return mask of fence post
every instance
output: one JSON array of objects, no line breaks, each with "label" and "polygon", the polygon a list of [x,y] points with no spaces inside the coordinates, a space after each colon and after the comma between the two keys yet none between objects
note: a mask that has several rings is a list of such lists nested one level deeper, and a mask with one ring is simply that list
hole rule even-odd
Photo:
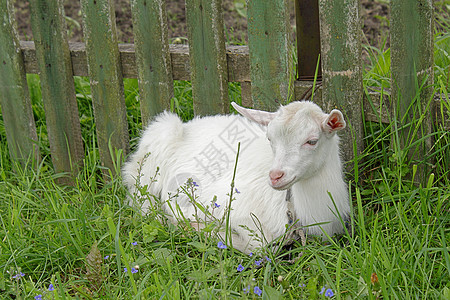
[{"label": "fence post", "polygon": [[151,117],[170,107],[170,100],[173,96],[173,85],[172,70],[168,39],[168,34],[166,8],[165,1],[161,0],[150,1],[144,0],[145,1],[132,0],[131,5],[133,17],[134,41],[136,52],[136,56],[140,94],[140,105],[143,125],[146,125]]},{"label": "fence post", "polygon": [[345,146],[342,147],[344,160],[349,162],[353,157],[353,143],[356,143],[357,153],[361,153],[363,148],[362,102],[363,98],[361,42],[362,36],[360,14],[360,5],[358,0],[349,0],[344,2],[336,0],[320,0],[319,4],[321,47],[321,54],[323,85],[322,103],[321,104],[322,108],[328,112],[334,108],[337,108],[343,112],[348,126],[343,135],[341,143]]},{"label": "fence post", "polygon": [[[53,164],[56,172],[66,172],[74,176],[81,164],[84,154],[73,76],[72,71],[72,66],[69,48],[66,36],[63,1],[59,0],[31,0],[31,20],[41,83],[42,94],[45,110],[47,127]],[[73,183],[73,178],[64,178],[64,183]]]},{"label": "fence post", "polygon": [[107,167],[114,173],[115,160],[114,151],[120,149],[126,153],[129,147],[128,143],[129,139],[126,111],[123,89],[123,83],[115,24],[115,14],[112,0],[83,0],[81,1],[88,66],[95,118],[100,156],[103,165]]},{"label": "fence post", "polygon": [[224,29],[222,11],[222,0],[186,0],[186,14],[188,29],[192,87],[194,102],[194,113],[197,115],[207,115],[221,113],[225,113],[229,111],[228,87],[228,76],[226,56],[224,36]]},{"label": "fence post", "polygon": [[25,71],[16,30],[16,25],[14,17],[13,1],[7,0],[2,0],[0,3],[0,19],[3,23],[0,27],[0,102],[10,155],[12,160],[18,160],[24,164],[32,156],[37,162],[39,159],[39,153],[37,145],[37,136],[34,118],[27,84]]},{"label": "fence post", "polygon": [[259,109],[270,110],[276,110],[280,104],[288,102],[293,95],[294,85],[294,73],[292,65],[292,45],[290,39],[290,28],[287,0],[259,1],[249,0],[247,9],[248,21],[248,35],[250,62],[251,78],[251,91],[254,107]]},{"label": "fence post", "polygon": [[[393,103],[396,108],[396,116],[400,122],[399,126],[403,127],[400,131],[401,146],[409,146],[413,141],[421,139],[432,132],[432,122],[431,113],[433,106],[433,68],[434,64],[433,55],[434,48],[433,41],[433,2],[429,0],[412,1],[391,1],[391,64],[392,96]],[[431,147],[432,138],[426,138],[422,143],[408,151],[410,158],[423,157]],[[422,120],[420,118],[421,114],[426,117]]]}]

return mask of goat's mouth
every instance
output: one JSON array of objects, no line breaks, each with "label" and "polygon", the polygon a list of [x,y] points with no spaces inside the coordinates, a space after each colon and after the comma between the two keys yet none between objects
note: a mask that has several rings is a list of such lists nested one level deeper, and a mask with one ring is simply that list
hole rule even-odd
[{"label": "goat's mouth", "polygon": [[271,187],[275,189],[276,190],[285,190],[289,188],[295,183],[296,179],[296,177],[293,177],[290,181],[286,182],[287,181],[279,181],[275,183],[270,182]]}]

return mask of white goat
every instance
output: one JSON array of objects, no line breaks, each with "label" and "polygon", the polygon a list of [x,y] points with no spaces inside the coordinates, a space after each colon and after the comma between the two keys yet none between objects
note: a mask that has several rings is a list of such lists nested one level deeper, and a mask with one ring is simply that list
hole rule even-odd
[{"label": "white goat", "polygon": [[[287,213],[295,217],[308,234],[321,235],[325,232],[330,236],[344,231],[341,220],[349,217],[350,209],[347,187],[344,182],[336,132],[346,127],[342,113],[336,109],[326,115],[315,103],[302,101],[283,106],[275,113],[243,108],[233,103],[236,110],[245,117],[235,115],[202,117],[183,124],[176,114],[165,112],[158,116],[144,131],[137,150],[123,168],[124,182],[132,194],[140,196],[135,186],[148,186],[147,192],[161,199],[163,209],[176,221],[181,215],[192,220],[193,214],[202,212],[195,208],[187,195],[175,192],[191,177],[196,187],[197,202],[210,209],[210,213],[219,219],[223,216],[229,200],[230,186],[233,175],[237,145],[241,141],[241,148],[236,171],[234,200],[231,205],[230,224],[233,234],[233,247],[244,252],[248,252],[283,235],[286,231],[286,225],[292,222]],[[254,232],[265,237],[261,240],[254,239]],[[147,211],[150,203],[146,200],[142,208]],[[158,167],[160,173],[155,176]],[[177,211],[175,203],[180,207]]]}]

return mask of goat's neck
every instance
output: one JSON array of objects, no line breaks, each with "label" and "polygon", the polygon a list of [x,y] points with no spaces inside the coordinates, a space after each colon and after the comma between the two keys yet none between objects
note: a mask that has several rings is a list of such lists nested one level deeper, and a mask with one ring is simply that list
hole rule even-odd
[{"label": "goat's neck", "polygon": [[309,201],[320,202],[329,201],[329,192],[333,195],[338,194],[342,187],[341,185],[343,181],[341,168],[342,168],[339,156],[336,150],[335,155],[330,155],[323,165],[321,169],[319,169],[315,175],[309,178],[300,180],[292,186],[292,196],[294,204],[299,201],[304,202],[304,201],[311,202]]}]

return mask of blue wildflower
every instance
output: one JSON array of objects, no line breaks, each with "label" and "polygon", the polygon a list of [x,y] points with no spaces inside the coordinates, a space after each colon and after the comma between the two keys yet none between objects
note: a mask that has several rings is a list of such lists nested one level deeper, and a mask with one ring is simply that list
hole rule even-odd
[{"label": "blue wildflower", "polygon": [[257,285],[254,289],[254,293],[258,295],[259,296],[263,295],[262,294],[262,291]]},{"label": "blue wildflower", "polygon": [[53,285],[54,284],[50,284],[48,288],[49,291],[54,291],[55,289]]},{"label": "blue wildflower", "polygon": [[269,262],[271,262],[271,259],[267,256],[265,256],[266,260]]},{"label": "blue wildflower", "polygon": [[13,276],[12,277],[12,278],[17,279],[26,275],[22,272],[21,272]]},{"label": "blue wildflower", "polygon": [[127,272],[127,269],[128,268],[124,267],[124,272]]},{"label": "blue wildflower", "polygon": [[221,241],[219,241],[217,245],[218,248],[221,249],[227,249],[227,246]]},{"label": "blue wildflower", "polygon": [[237,268],[238,273],[239,272],[242,272],[244,270],[244,266],[243,268],[242,264],[239,264]]},{"label": "blue wildflower", "polygon": [[253,255],[252,251],[249,255],[251,258]]},{"label": "blue wildflower", "polygon": [[319,294],[323,294],[325,292],[326,288],[324,287],[323,286],[321,292],[319,292]]},{"label": "blue wildflower", "polygon": [[260,266],[263,261],[262,259],[260,260],[256,260],[255,262],[256,266]]},{"label": "blue wildflower", "polygon": [[250,285],[247,286],[247,287],[243,289],[243,292],[246,294],[248,294],[250,290]]},{"label": "blue wildflower", "polygon": [[134,268],[132,268],[131,271],[131,273],[136,274],[134,273],[138,273],[138,269]]},{"label": "blue wildflower", "polygon": [[199,186],[194,180],[192,183],[194,187],[198,187]]},{"label": "blue wildflower", "polygon": [[219,208],[221,206],[215,202],[214,203],[215,208]]},{"label": "blue wildflower", "polygon": [[109,257],[111,256],[107,255],[103,258],[106,260],[110,258]]},{"label": "blue wildflower", "polygon": [[139,243],[135,242],[130,243],[134,246],[138,246],[136,245]]},{"label": "blue wildflower", "polygon": [[300,285],[299,283],[299,287],[303,288],[306,287],[306,284],[302,283]]},{"label": "blue wildflower", "polygon": [[326,290],[324,295],[326,296],[324,297],[333,297],[334,295],[334,291],[333,293],[332,289],[328,289]]},{"label": "blue wildflower", "polygon": [[235,192],[239,194],[241,192],[236,188],[235,187]]},{"label": "blue wildflower", "polygon": [[33,298],[36,300],[42,300],[42,295],[40,294],[38,295],[37,295]]}]

